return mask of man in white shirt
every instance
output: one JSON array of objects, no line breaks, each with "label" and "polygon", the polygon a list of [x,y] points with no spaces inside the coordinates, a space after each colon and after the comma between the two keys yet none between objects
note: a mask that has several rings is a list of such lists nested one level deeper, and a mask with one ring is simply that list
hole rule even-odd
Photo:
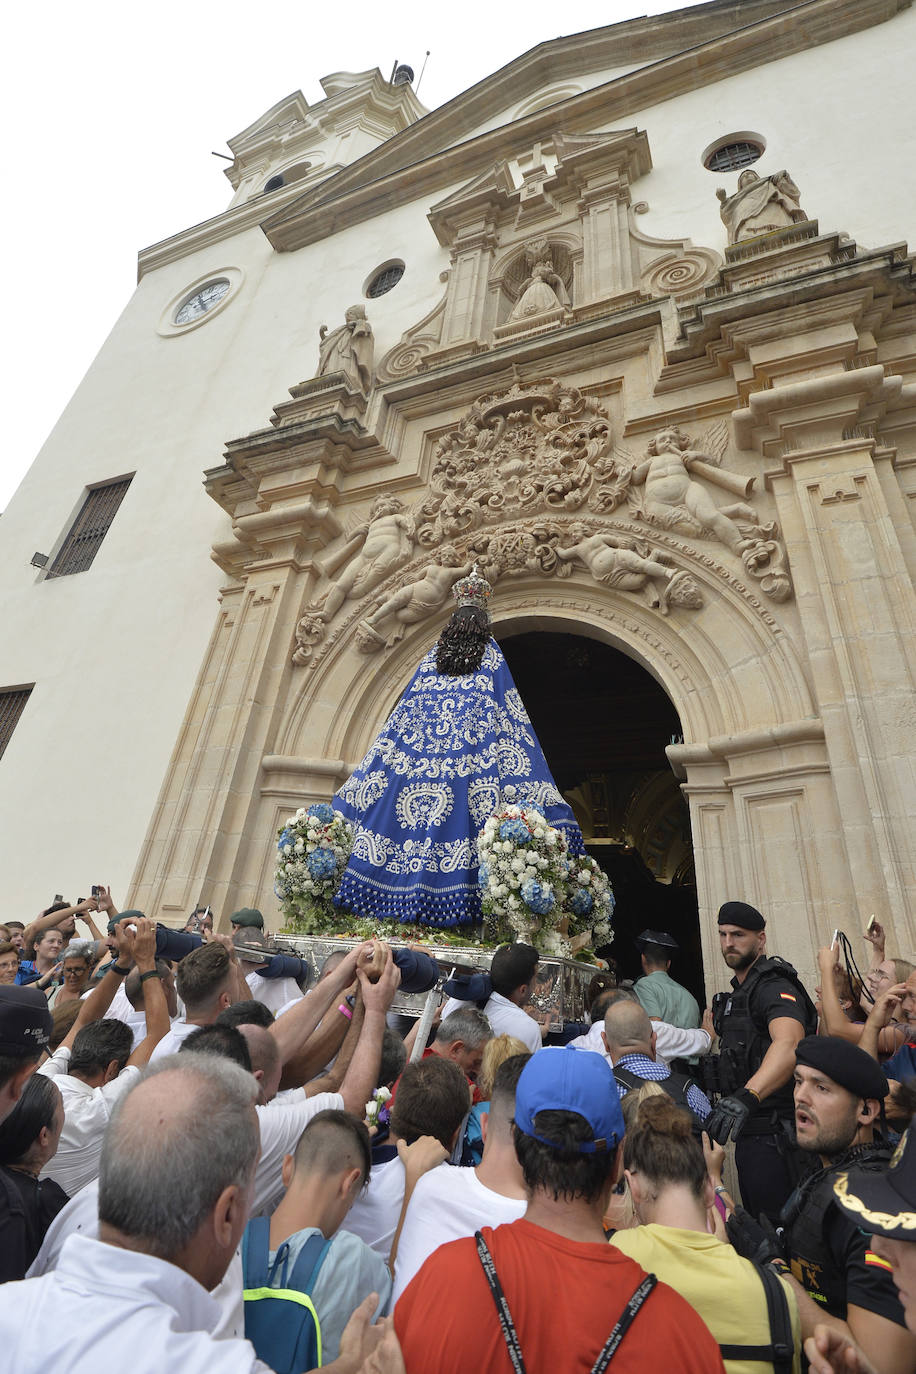
[{"label": "man in white shirt", "polygon": [[197,1028],[212,1024],[222,1009],[250,995],[229,937],[214,936],[212,940],[191,951],[179,962],[176,980],[178,994],[185,1007],[185,1019],[173,1024],[154,1051],[153,1059],[176,1052],[183,1040]]},{"label": "man in white shirt", "polygon": [[[40,1177],[52,1177],[71,1197],[97,1176],[104,1136],[112,1110],[137,1079],[169,1024],[167,1004],[155,964],[155,925],[150,920],[139,919],[135,928],[118,927],[119,957],[83,1004],[75,1023],[62,1045],[37,1071],[55,1079],[63,1101],[65,1117],[57,1152],[44,1168]],[[143,992],[148,1035],[132,1053],[132,1033],[122,1021],[104,1017],[106,1009],[132,962],[136,964]]]},{"label": "man in white shirt", "polygon": [[[697,1029],[686,1029],[653,1019],[652,1026],[656,1035],[655,1056],[658,1062],[668,1066],[671,1060],[678,1058],[690,1059],[710,1052],[715,1036],[708,1008],[702,1019],[702,1026]],[[619,1000],[638,1002],[634,992],[623,989],[609,989],[597,997],[590,1011],[592,1023],[587,1033],[570,1041],[568,1048],[589,1050],[604,1055],[609,1065],[613,1066],[603,1039],[604,1019],[607,1009]]]},{"label": "man in white shirt", "polygon": [[467,1080],[456,1063],[436,1055],[428,1056],[407,1066],[399,1079],[391,1110],[389,1142],[376,1151],[368,1186],[352,1205],[341,1228],[357,1236],[387,1261],[399,1220],[405,1191],[405,1169],[398,1150],[399,1141],[410,1146],[422,1137],[431,1137],[440,1144],[439,1159],[447,1158],[452,1150],[469,1108],[470,1100]]},{"label": "man in white shirt", "polygon": [[[532,1054],[542,1047],[542,1035],[540,1025],[522,1008],[528,999],[539,960],[537,951],[530,946],[517,942],[502,947],[493,955],[489,975],[493,989],[483,1009],[491,1025],[494,1036],[506,1034],[521,1040]],[[466,1003],[451,997],[442,1010],[442,1020]]]},{"label": "man in white shirt", "polygon": [[[99,1198],[99,1239],[72,1234],[63,1245],[57,1270],[43,1276],[0,1286],[0,1340],[7,1363],[18,1374],[47,1374],[49,1368],[84,1374],[130,1366],[131,1374],[161,1374],[162,1369],[206,1370],[208,1374],[270,1374],[245,1340],[213,1340],[221,1309],[209,1294],[221,1281],[237,1249],[248,1216],[259,1141],[253,1078],[237,1065],[190,1054],[182,1061],[165,1058],[123,1100],[113,1117],[101,1159]],[[366,1312],[342,1341],[350,1356],[324,1368],[334,1374],[353,1374],[381,1334],[370,1329]]]},{"label": "man in white shirt", "polygon": [[[125,980],[123,986],[116,995],[108,1014],[124,1022],[132,1032],[134,1050],[146,1036],[146,1023],[140,970],[135,966]],[[158,958],[155,965],[166,1000],[170,1021],[173,1025],[178,1018],[178,1001],[174,973],[170,964]]]},{"label": "man in white shirt", "polygon": [[474,1234],[482,1225],[496,1226],[519,1219],[526,1211],[527,1199],[522,1172],[515,1151],[512,1135],[516,1083],[529,1056],[519,1054],[503,1062],[495,1074],[488,1113],[482,1113],[484,1148],[481,1164],[475,1168],[456,1167],[444,1162],[419,1178],[407,1203],[397,1248],[392,1306],[432,1252],[446,1242]]}]

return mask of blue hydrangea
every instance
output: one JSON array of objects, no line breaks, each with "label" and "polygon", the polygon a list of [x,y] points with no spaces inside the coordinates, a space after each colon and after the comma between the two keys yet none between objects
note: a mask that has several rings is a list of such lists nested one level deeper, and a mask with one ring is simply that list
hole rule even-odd
[{"label": "blue hydrangea", "polygon": [[278,850],[282,850],[284,845],[290,845],[294,843],[294,838],[290,833],[289,828],[284,828],[278,839]]},{"label": "blue hydrangea", "polygon": [[324,802],[310,805],[306,813],[312,817],[323,823],[331,823],[334,819],[334,809],[329,803]]},{"label": "blue hydrangea", "polygon": [[524,798],[518,804],[526,810],[535,812],[546,820],[546,810],[539,802]]},{"label": "blue hydrangea", "polygon": [[548,886],[540,884],[536,879],[528,879],[520,886],[520,894],[531,911],[538,915],[546,915],[554,905],[554,895],[552,889]]},{"label": "blue hydrangea", "polygon": [[578,887],[573,895],[570,904],[573,912],[578,916],[586,916],[591,912],[594,905],[594,900],[592,894],[585,887]]},{"label": "blue hydrangea", "polygon": [[525,823],[519,818],[510,818],[500,823],[499,834],[501,840],[513,841],[519,844],[527,844],[531,842],[532,837]]},{"label": "blue hydrangea", "polygon": [[309,854],[306,861],[309,872],[313,880],[319,880],[328,877],[336,871],[337,861],[332,850],[321,847]]},{"label": "blue hydrangea", "polygon": [[486,864],[481,864],[478,869],[478,878],[477,876],[478,885],[482,888],[486,888],[489,878],[489,873]]}]

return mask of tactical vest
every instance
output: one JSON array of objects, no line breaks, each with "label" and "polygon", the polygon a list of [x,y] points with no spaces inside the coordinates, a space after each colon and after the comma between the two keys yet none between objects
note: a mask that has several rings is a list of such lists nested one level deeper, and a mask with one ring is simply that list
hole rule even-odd
[{"label": "tactical vest", "polygon": [[649,1081],[654,1082],[674,1099],[677,1104],[687,1110],[696,1122],[697,1118],[687,1099],[687,1089],[695,1083],[688,1075],[672,1071],[667,1079],[644,1079],[635,1073],[616,1064],[612,1069],[619,1088],[623,1089],[624,1093],[642,1088]]},{"label": "tactical vest", "polygon": [[828,1211],[837,1204],[832,1184],[838,1174],[852,1166],[883,1174],[892,1155],[892,1148],[888,1145],[871,1143],[850,1149],[838,1160],[810,1175],[793,1192],[782,1211],[780,1224],[784,1231],[787,1260],[794,1275],[812,1297],[833,1316],[845,1320],[847,1311],[845,1270],[838,1265],[825,1240],[824,1229]]},{"label": "tactical vest", "polygon": [[755,1016],[752,1004],[755,991],[764,980],[777,976],[791,983],[799,993],[805,1016],[805,1035],[814,1034],[818,1028],[816,1010],[793,966],[776,955],[757,960],[740,987],[726,993],[719,993],[714,997],[712,1009],[715,1030],[720,1039],[720,1050],[717,1058],[718,1090],[724,1094],[730,1094],[743,1087],[759,1068],[771,1043],[766,1022],[760,1022]]}]

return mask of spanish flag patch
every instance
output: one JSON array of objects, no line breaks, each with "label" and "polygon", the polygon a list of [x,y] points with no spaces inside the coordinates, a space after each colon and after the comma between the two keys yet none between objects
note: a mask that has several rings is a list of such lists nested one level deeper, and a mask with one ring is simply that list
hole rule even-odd
[{"label": "spanish flag patch", "polygon": [[865,1255],[865,1260],[866,1264],[883,1269],[891,1273],[892,1265],[882,1257],[870,1250],[866,1250]]},{"label": "spanish flag patch", "polygon": [[780,994],[781,998],[785,1000],[797,1001],[795,995],[784,992]]}]

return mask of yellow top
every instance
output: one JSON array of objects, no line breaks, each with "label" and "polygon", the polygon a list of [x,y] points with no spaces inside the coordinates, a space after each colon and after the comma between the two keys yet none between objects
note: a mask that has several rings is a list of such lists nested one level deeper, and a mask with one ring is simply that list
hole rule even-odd
[{"label": "yellow top", "polygon": [[[709,1234],[652,1224],[616,1232],[610,1242],[677,1291],[696,1310],[720,1345],[766,1345],[771,1341],[765,1292],[762,1281],[752,1264],[737,1253],[732,1246]],[[790,1285],[781,1279],[788,1301],[796,1354],[793,1363],[793,1374],[799,1374],[800,1325],[795,1297]],[[771,1374],[772,1364],[749,1360],[725,1359],[727,1374]]]}]

